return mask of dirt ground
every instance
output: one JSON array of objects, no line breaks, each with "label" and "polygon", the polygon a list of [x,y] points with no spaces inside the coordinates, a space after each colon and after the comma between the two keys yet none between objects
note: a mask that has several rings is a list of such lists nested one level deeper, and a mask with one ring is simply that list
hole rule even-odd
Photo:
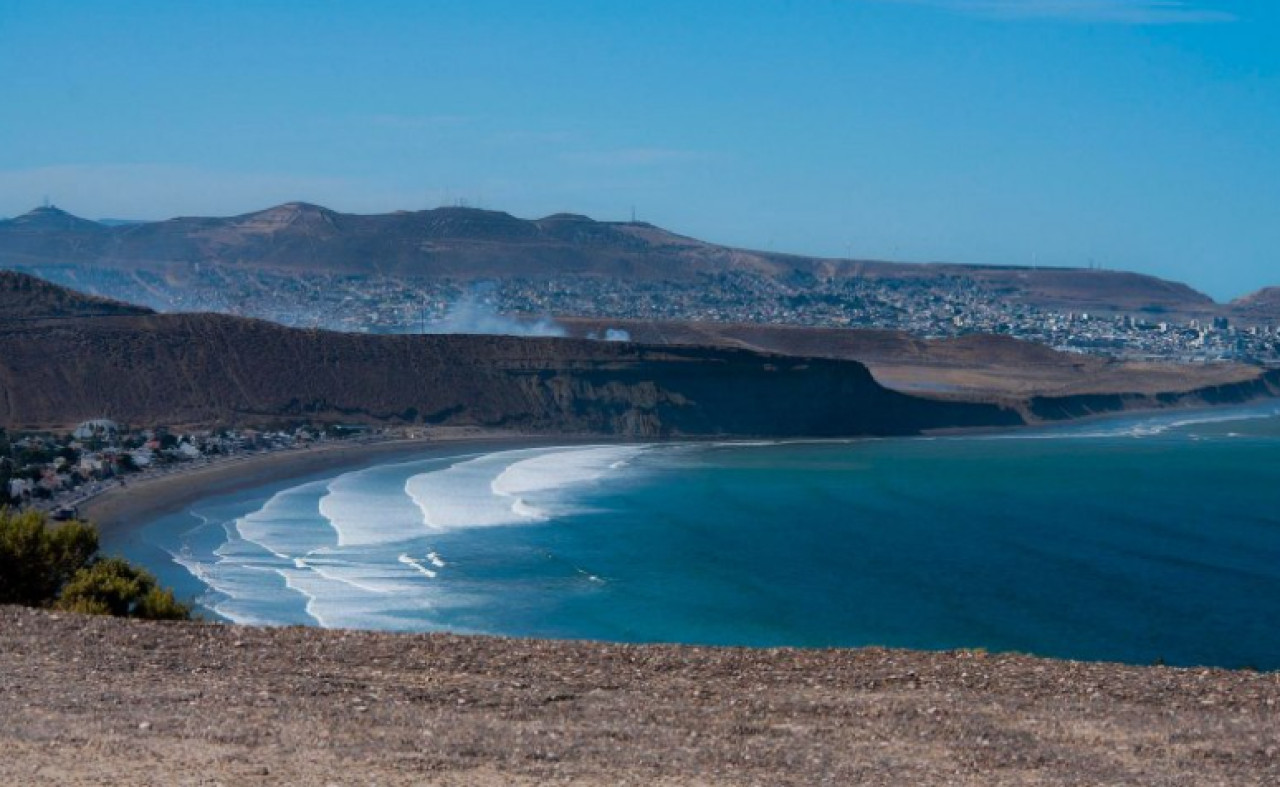
[{"label": "dirt ground", "polygon": [[1280,783],[1280,674],[1077,663],[971,652],[747,650],[601,644],[119,621],[0,606],[0,783],[20,785],[531,784],[670,785],[1004,785],[1274,785]]}]

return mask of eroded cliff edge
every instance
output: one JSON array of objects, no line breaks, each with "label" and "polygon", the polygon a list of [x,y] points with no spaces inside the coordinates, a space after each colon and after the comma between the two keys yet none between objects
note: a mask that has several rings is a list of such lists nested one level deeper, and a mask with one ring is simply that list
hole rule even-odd
[{"label": "eroded cliff edge", "polygon": [[25,428],[64,426],[86,418],[104,416],[132,424],[230,424],[292,419],[344,420],[509,427],[537,431],[589,432],[634,437],[690,435],[831,436],[911,434],[933,428],[1016,425],[1023,420],[1013,409],[997,404],[941,401],[894,392],[879,385],[862,364],[852,361],[772,356],[743,350],[652,346],[566,339],[487,336],[372,336],[288,329],[265,322],[215,315],[145,315],[31,320],[0,325],[0,424]]},{"label": "eroded cliff edge", "polygon": [[60,429],[87,419],[105,417],[127,424],[189,426],[259,425],[297,420],[494,427],[555,434],[595,434],[639,438],[694,436],[830,437],[911,435],[929,430],[1012,426],[1126,410],[1243,402],[1280,393],[1280,371],[1259,371],[1254,379],[1173,392],[1017,397],[909,394],[881,386],[859,359],[781,355],[754,349],[589,341],[583,339],[456,335],[381,336],[292,329],[257,320],[210,314],[163,314],[85,296],[21,274],[0,272],[0,426],[21,429]]}]

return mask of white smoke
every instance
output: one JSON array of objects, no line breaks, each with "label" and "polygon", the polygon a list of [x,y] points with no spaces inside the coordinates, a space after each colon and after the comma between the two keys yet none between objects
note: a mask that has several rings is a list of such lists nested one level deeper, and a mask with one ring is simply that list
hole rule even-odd
[{"label": "white smoke", "polygon": [[567,336],[567,331],[549,318],[541,318],[531,321],[522,321],[499,313],[493,303],[480,291],[473,291],[462,296],[449,307],[444,317],[424,327],[427,334],[474,334],[549,337]]},{"label": "white smoke", "polygon": [[597,331],[590,331],[585,334],[586,339],[594,341],[623,342],[627,342],[631,341],[631,336],[628,330],[613,328],[609,328],[604,331],[603,335]]}]

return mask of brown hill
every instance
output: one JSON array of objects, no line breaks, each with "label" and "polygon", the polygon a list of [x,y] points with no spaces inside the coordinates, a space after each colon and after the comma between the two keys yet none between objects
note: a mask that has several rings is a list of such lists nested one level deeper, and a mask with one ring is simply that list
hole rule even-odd
[{"label": "brown hill", "polygon": [[103,298],[81,294],[23,274],[0,270],[0,321],[28,319],[151,314],[151,310]]},{"label": "brown hill", "polygon": [[573,336],[603,336],[609,328],[627,331],[631,339],[644,343],[733,347],[761,352],[852,360],[866,364],[880,383],[906,392],[962,394],[973,397],[1015,399],[1031,396],[1057,396],[1119,393],[1149,395],[1184,393],[1221,385],[1250,384],[1262,375],[1260,368],[1238,364],[1194,364],[1122,362],[1089,355],[1060,352],[1040,344],[998,335],[977,334],[954,338],[922,339],[902,331],[798,327],[794,326],[560,318]]},{"label": "brown hill", "polygon": [[[375,336],[289,329],[266,322],[218,315],[158,315],[139,310],[66,316],[64,308],[41,320],[30,304],[20,320],[0,320],[0,426],[30,428],[59,427],[102,415],[131,424],[244,424],[296,419],[499,426],[549,432],[581,432],[635,436],[690,435],[761,435],[822,436],[913,433],[939,427],[1009,425],[1023,422],[1015,411],[991,404],[940,401],[889,391],[874,381],[864,365],[851,361],[773,356],[743,350],[653,346],[563,339],[486,336]],[[51,293],[31,303],[94,303],[46,284],[16,276],[22,286]]]},{"label": "brown hill", "polygon": [[225,218],[184,217],[163,221],[108,226],[78,219],[54,208],[43,208],[0,224],[0,266],[94,265],[131,270],[166,270],[195,264],[320,273],[363,274],[468,279],[561,276],[615,277],[633,281],[681,281],[742,270],[770,277],[864,278],[925,282],[951,287],[961,280],[978,281],[1016,300],[1056,309],[1205,313],[1216,307],[1212,300],[1186,286],[1139,274],[1098,270],[894,263],[814,258],[735,249],[697,241],[639,222],[602,222],[572,213],[525,221],[502,212],[455,208],[373,215],[344,214],[306,203],[289,203],[263,211]]},{"label": "brown hill", "polygon": [[1280,287],[1269,287],[1230,302],[1230,310],[1233,316],[1242,321],[1253,323],[1280,324]]}]

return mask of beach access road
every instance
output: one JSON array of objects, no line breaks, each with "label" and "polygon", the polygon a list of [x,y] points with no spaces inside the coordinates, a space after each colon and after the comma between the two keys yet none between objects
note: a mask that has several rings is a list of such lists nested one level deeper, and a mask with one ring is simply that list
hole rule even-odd
[{"label": "beach access road", "polygon": [[1079,663],[976,652],[927,653],[886,650],[753,650],[604,644],[130,621],[0,607],[0,783],[30,785],[367,785],[818,785],[1274,785],[1280,782],[1280,674]]}]

